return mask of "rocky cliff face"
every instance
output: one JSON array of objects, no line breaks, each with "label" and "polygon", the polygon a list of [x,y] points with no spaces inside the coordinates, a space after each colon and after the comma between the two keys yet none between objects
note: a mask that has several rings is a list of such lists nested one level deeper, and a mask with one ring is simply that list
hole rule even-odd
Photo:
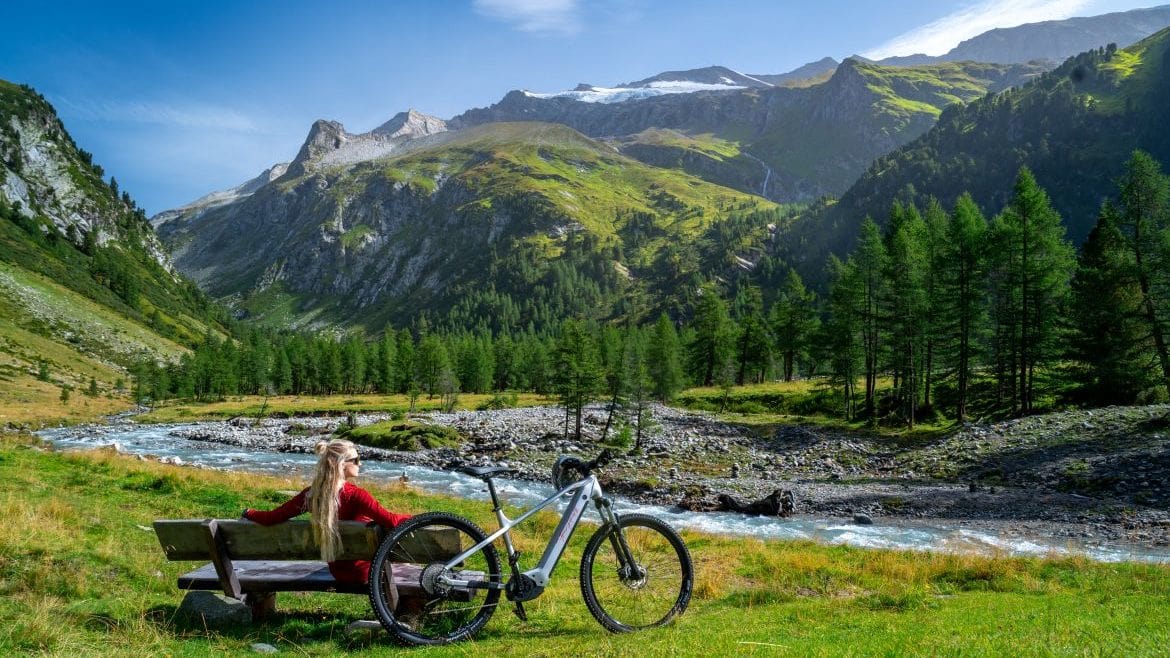
[{"label": "rocky cliff face", "polygon": [[352,164],[405,152],[428,143],[425,138],[440,135],[446,131],[446,123],[440,119],[411,110],[398,114],[374,130],[361,134],[349,134],[340,122],[319,120],[312,125],[304,143],[291,163],[277,163],[253,179],[230,189],[211,193],[182,207],[164,211],[151,218],[151,223],[166,240],[178,229],[171,222],[187,223],[196,220],[211,209],[236,202],[255,193],[269,183],[282,178],[291,180],[305,176],[323,167]]},{"label": "rocky cliff face", "polygon": [[[54,231],[80,245],[89,238],[98,245],[125,243],[127,235],[127,222],[145,223],[145,218],[126,193],[119,197],[117,190],[103,180],[101,168],[93,165],[89,155],[77,148],[50,105],[32,89],[0,81],[0,196],[11,206],[17,206],[22,215],[47,219],[42,231]],[[171,266],[168,256],[152,231],[135,231],[137,243],[160,265],[169,270]]]},{"label": "rocky cliff face", "polygon": [[343,125],[335,121],[318,120],[313,125],[306,140],[285,173],[291,178],[303,176],[314,167],[351,164],[391,155],[400,151],[408,145],[418,146],[417,141],[428,136],[437,135],[448,130],[443,120],[411,110],[397,115],[384,124],[369,132],[360,134],[349,134]]}]

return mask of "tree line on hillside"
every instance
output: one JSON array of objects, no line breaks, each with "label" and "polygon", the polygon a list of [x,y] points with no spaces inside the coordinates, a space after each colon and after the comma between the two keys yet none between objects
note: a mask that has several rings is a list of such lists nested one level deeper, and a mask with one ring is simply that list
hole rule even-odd
[{"label": "tree line on hillside", "polygon": [[134,374],[139,395],[204,399],[240,394],[400,393],[431,396],[467,392],[527,391],[558,396],[578,433],[584,405],[597,400],[627,414],[630,426],[640,430],[648,400],[671,400],[685,385],[729,386],[775,379],[824,376],[827,406],[847,419],[910,424],[941,416],[963,420],[973,415],[1027,413],[1058,403],[1105,404],[1164,399],[1170,394],[1170,362],[1166,347],[1170,318],[1170,181],[1150,155],[1138,151],[1130,159],[1115,198],[1105,202],[1079,258],[1045,192],[1026,168],[1020,169],[1005,208],[989,219],[966,193],[948,210],[933,200],[924,208],[895,204],[883,229],[867,217],[854,250],[844,259],[829,257],[830,286],[823,298],[808,289],[793,270],[766,296],[758,286],[743,284],[726,300],[713,283],[700,288],[687,323],[678,323],[663,313],[654,324],[616,326],[566,319],[555,333],[434,332],[424,326],[387,332],[377,341],[254,330],[236,341],[211,337],[175,364],[139,363]]}]

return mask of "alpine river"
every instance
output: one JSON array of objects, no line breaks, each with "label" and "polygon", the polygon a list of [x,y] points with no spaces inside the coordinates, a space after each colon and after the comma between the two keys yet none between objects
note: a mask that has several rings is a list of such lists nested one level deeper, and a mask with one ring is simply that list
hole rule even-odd
[{"label": "alpine river", "polygon": [[[650,513],[677,527],[713,533],[763,538],[806,539],[865,547],[1021,555],[1054,555],[1083,554],[1101,561],[1135,561],[1170,562],[1170,547],[1069,545],[1066,541],[1001,536],[991,532],[940,523],[884,518],[874,525],[859,525],[838,519],[756,517],[733,513],[698,513],[660,506],[643,505],[619,499],[617,510]],[[60,428],[41,431],[37,434],[61,449],[90,449],[113,445],[123,453],[154,456],[168,461],[207,468],[309,477],[316,460],[314,455],[246,449],[224,444],[187,440],[171,433],[191,426],[119,424],[100,428]],[[394,481],[405,475],[411,485],[425,491],[486,501],[487,497],[483,482],[461,474],[385,461],[363,460],[362,478],[368,481]],[[509,504],[528,508],[554,493],[550,484],[499,478],[497,482],[500,493]]]}]

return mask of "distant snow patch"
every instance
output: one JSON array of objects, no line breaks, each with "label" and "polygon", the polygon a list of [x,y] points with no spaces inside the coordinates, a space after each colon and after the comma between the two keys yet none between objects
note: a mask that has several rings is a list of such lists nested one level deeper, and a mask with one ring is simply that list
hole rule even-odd
[{"label": "distant snow patch", "polygon": [[[716,84],[687,81],[654,81],[643,87],[592,87],[587,90],[578,90],[549,93],[539,93],[524,90],[524,94],[530,97],[546,99],[551,98],[568,98],[582,102],[595,103],[617,103],[643,99],[671,94],[692,93],[704,91],[732,91],[745,89],[747,87],[731,84]],[[723,82],[732,83],[730,79],[723,77]]]}]

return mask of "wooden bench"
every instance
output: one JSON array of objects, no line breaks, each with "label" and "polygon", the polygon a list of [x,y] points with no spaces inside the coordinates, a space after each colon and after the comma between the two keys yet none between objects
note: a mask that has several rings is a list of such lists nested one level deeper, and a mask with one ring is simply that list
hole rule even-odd
[{"label": "wooden bench", "polygon": [[[275,593],[285,591],[302,591],[368,594],[368,585],[336,581],[325,563],[319,560],[319,547],[313,539],[310,522],[297,520],[266,526],[243,520],[186,519],[182,520],[155,520],[153,527],[167,559],[173,561],[211,560],[208,564],[178,577],[178,588],[186,590],[218,590],[249,605],[255,619],[275,611]],[[338,523],[342,544],[337,560],[372,560],[385,533],[380,527],[352,521]],[[418,579],[424,566],[395,560],[391,555],[394,584],[397,589],[399,606],[418,607],[425,598]],[[418,554],[452,558],[460,552],[458,532],[414,534],[411,541],[427,544]]]}]

